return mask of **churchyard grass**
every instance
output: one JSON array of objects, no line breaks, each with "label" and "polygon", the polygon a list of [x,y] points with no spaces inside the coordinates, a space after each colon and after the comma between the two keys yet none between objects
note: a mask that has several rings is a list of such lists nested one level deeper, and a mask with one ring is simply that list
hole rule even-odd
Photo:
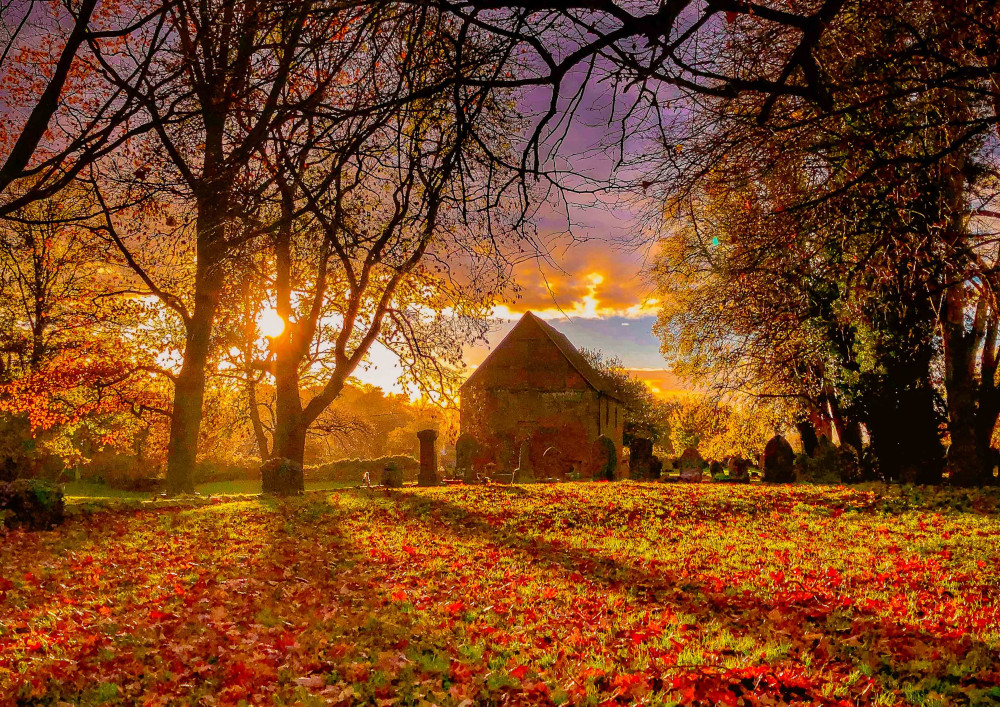
[{"label": "churchyard grass", "polygon": [[1000,519],[997,493],[910,489],[619,482],[385,490],[346,490],[286,501],[258,498],[199,501],[197,506],[135,507],[78,515],[53,532],[9,533],[0,544],[0,702],[112,704],[551,704],[912,704],[917,705],[1000,704]]}]

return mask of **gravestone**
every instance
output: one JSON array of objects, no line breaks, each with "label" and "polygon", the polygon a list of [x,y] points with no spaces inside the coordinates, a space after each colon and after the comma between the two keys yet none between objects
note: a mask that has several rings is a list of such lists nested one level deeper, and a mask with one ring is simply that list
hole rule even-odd
[{"label": "gravestone", "polygon": [[276,458],[266,461],[261,467],[262,491],[266,494],[289,495],[301,494],[304,487],[304,476],[302,466],[290,459],[284,458]]},{"label": "gravestone", "polygon": [[749,461],[738,456],[734,456],[729,459],[727,467],[727,472],[731,481],[740,482],[749,482]]},{"label": "gravestone", "polygon": [[564,478],[566,473],[564,456],[561,450],[556,447],[550,447],[543,452],[542,467],[542,474],[546,479],[557,478]]},{"label": "gravestone", "polygon": [[775,435],[765,446],[763,457],[763,481],[771,483],[791,483],[795,477],[794,471],[795,453],[788,441],[782,435]]},{"label": "gravestone", "polygon": [[478,450],[478,444],[473,436],[469,433],[461,434],[456,443],[456,476],[467,482],[471,482],[476,478],[473,469],[473,459]]},{"label": "gravestone", "polygon": [[710,464],[709,469],[710,476],[714,478],[714,477],[722,475],[725,473],[725,467],[722,462],[717,460],[713,460]]},{"label": "gravestone", "polygon": [[634,480],[646,480],[650,478],[650,470],[652,458],[652,440],[636,437],[632,439],[630,446],[630,478]]},{"label": "gravestone", "polygon": [[514,482],[519,483],[530,483],[535,481],[533,469],[530,458],[530,440],[524,440],[520,446],[518,460],[518,466],[514,473]]},{"label": "gravestone", "polygon": [[701,482],[703,474],[703,470],[705,462],[696,448],[692,447],[687,447],[679,458],[678,463],[681,481],[696,483]]},{"label": "gravestone", "polygon": [[663,463],[661,459],[654,455],[652,458],[650,466],[650,479],[655,480],[660,480],[662,473]]},{"label": "gravestone", "polygon": [[593,480],[600,480],[615,481],[618,464],[617,450],[612,439],[604,434],[596,439],[591,448],[591,467]]},{"label": "gravestone", "polygon": [[430,429],[418,431],[417,435],[420,445],[420,466],[418,476],[418,486],[432,486],[437,485],[438,481],[436,473],[437,467],[436,441],[438,434],[436,430]]}]

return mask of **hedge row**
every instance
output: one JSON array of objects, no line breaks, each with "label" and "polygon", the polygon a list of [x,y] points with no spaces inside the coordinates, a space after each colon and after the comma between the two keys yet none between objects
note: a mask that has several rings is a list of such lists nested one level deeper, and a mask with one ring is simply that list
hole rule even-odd
[{"label": "hedge row", "polygon": [[344,459],[319,466],[305,469],[305,476],[307,480],[358,483],[362,482],[365,472],[369,473],[373,483],[380,483],[382,471],[388,464],[395,464],[402,470],[404,479],[410,481],[415,480],[419,470],[419,461],[412,456],[404,455],[393,455],[372,459]]}]

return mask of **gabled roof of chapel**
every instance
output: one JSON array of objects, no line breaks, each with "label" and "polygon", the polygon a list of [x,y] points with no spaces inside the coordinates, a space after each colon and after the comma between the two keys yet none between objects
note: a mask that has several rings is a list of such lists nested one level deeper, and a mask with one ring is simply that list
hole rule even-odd
[{"label": "gabled roof of chapel", "polygon": [[487,368],[495,354],[503,348],[506,342],[510,339],[525,326],[535,326],[542,331],[555,346],[569,363],[587,382],[594,390],[620,401],[620,396],[611,386],[607,380],[598,370],[594,368],[566,336],[557,330],[547,322],[529,310],[485,359],[463,384],[462,388],[473,382],[479,373]]}]

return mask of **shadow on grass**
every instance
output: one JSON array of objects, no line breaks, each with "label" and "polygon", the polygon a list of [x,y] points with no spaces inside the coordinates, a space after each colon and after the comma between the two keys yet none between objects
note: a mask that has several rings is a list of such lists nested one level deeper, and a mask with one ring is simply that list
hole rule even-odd
[{"label": "shadow on grass", "polygon": [[[513,530],[530,522],[530,518],[498,527],[494,518],[438,495],[395,493],[391,499],[416,521],[439,520],[445,531],[464,540],[507,548],[522,555],[530,564],[560,568],[568,575],[577,575],[608,590],[627,591],[635,597],[634,610],[645,612],[657,608],[692,615],[695,627],[718,621],[736,637],[751,637],[757,645],[777,641],[790,643],[789,659],[802,665],[839,662],[863,673],[927,690],[925,675],[939,691],[962,685],[982,689],[1000,686],[1000,650],[967,634],[959,634],[942,618],[934,630],[923,630],[861,606],[839,604],[839,596],[824,590],[806,590],[796,596],[785,584],[783,601],[750,592],[725,592],[725,588],[687,575],[682,568],[656,571],[538,537],[520,538]],[[512,495],[523,496],[532,492],[514,488]],[[996,703],[990,697],[982,704],[1000,704],[1000,691]],[[978,683],[972,675],[981,673]]]}]

